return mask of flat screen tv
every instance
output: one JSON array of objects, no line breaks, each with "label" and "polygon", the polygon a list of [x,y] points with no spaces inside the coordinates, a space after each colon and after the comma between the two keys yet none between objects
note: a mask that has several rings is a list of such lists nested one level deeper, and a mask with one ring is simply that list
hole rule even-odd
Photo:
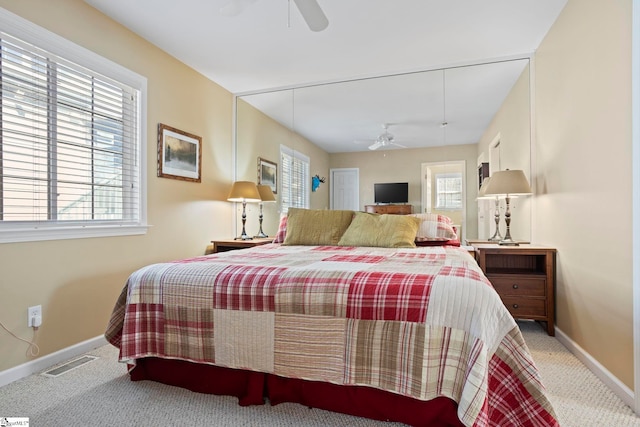
[{"label": "flat screen tv", "polygon": [[408,203],[408,182],[402,183],[374,183],[374,202],[377,204],[393,204]]}]

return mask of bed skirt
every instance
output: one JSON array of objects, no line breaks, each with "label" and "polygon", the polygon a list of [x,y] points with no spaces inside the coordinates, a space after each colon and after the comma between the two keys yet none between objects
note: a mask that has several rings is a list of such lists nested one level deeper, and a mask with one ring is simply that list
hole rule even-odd
[{"label": "bed skirt", "polygon": [[416,427],[429,426],[463,426],[456,415],[457,403],[445,397],[440,397],[427,402],[368,387],[358,386],[344,386],[320,382],[286,378],[270,374],[226,368],[177,360],[154,358],[146,358],[136,360],[136,366],[130,372],[131,381],[149,380],[180,387],[196,392],[237,397],[241,406],[265,404],[265,396],[272,405],[288,402],[298,403],[306,406],[378,420],[400,422]]}]

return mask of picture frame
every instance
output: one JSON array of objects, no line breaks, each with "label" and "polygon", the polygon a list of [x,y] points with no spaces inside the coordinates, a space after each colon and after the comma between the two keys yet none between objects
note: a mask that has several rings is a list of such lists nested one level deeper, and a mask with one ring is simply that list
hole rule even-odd
[{"label": "picture frame", "polygon": [[259,185],[268,185],[271,189],[274,194],[277,194],[278,165],[275,163],[260,157],[258,157],[258,181],[257,179]]},{"label": "picture frame", "polygon": [[158,168],[158,177],[161,177],[201,183],[202,138],[196,135],[185,132],[161,123],[158,123],[158,150],[157,154]]}]

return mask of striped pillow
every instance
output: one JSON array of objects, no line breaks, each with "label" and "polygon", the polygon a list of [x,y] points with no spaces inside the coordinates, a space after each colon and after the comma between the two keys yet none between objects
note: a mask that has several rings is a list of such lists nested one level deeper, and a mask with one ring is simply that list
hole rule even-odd
[{"label": "striped pillow", "polygon": [[421,223],[416,236],[416,242],[427,241],[442,241],[457,240],[458,238],[451,219],[446,216],[438,214],[420,213],[410,215],[421,219]]}]

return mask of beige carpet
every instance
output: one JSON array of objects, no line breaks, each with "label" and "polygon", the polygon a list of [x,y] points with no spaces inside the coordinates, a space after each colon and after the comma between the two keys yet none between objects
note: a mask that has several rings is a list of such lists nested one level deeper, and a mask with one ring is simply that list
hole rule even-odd
[{"label": "beige carpet", "polygon": [[[378,422],[292,404],[239,407],[236,398],[206,395],[147,381],[131,382],[126,375],[124,366],[116,362],[117,350],[109,345],[89,353],[100,358],[56,378],[34,375],[0,388],[0,416],[30,417],[30,427],[73,426],[224,426],[323,427],[327,426],[398,427],[402,424]],[[549,395],[563,427],[599,427],[640,426],[640,419],[555,339],[546,335],[540,326],[531,322],[522,322],[521,328],[548,390]]]}]

